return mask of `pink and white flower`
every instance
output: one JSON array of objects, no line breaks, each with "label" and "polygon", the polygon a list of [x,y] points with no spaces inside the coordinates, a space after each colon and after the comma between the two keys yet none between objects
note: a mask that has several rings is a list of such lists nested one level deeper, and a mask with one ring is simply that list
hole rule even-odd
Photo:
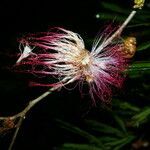
[{"label": "pink and white flower", "polygon": [[107,29],[95,40],[91,51],[88,51],[85,47],[84,42],[80,35],[71,31],[60,28],[55,28],[47,32],[29,35],[25,37],[21,40],[21,44],[24,45],[24,49],[18,61],[17,62],[17,66],[22,66],[26,65],[31,66],[29,70],[25,70],[25,71],[39,75],[44,75],[53,77],[58,79],[57,82],[44,84],[40,83],[34,83],[34,85],[41,86],[48,86],[52,87],[63,86],[76,81],[86,82],[89,86],[89,92],[93,99],[95,99],[95,97],[99,97],[102,101],[107,101],[110,99],[112,92],[112,87],[121,87],[123,79],[122,72],[127,68],[127,62],[123,55],[122,51],[123,45],[122,47],[122,42],[119,37],[115,38],[112,42],[108,42],[109,37],[111,36],[113,31],[109,29]]}]

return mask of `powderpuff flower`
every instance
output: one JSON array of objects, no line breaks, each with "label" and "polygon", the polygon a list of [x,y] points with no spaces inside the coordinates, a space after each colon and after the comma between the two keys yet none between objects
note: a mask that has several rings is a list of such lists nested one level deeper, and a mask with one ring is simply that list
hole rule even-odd
[{"label": "powderpuff flower", "polygon": [[21,44],[24,45],[24,49],[20,57],[17,62],[17,66],[27,65],[28,66],[32,66],[27,70],[23,70],[25,71],[39,75],[44,75],[54,77],[58,79],[58,82],[44,84],[40,83],[34,83],[34,85],[39,86],[45,86],[56,87],[66,85],[75,81],[86,82],[89,86],[89,92],[92,98],[99,97],[103,102],[109,101],[112,93],[112,87],[119,87],[122,85],[123,77],[122,73],[126,68],[127,62],[122,52],[123,47],[122,40],[118,40],[118,38],[112,42],[108,42],[108,38],[111,36],[112,32],[108,27],[101,35],[97,37],[93,44],[91,52],[85,49],[84,42],[80,35],[71,31],[60,28],[55,28],[47,32],[36,34],[32,34],[25,37],[21,40]]}]

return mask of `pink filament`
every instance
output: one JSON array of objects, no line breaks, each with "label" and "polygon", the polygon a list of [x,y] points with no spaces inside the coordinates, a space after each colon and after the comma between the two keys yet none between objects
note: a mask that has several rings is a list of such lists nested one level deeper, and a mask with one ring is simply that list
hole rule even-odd
[{"label": "pink filament", "polygon": [[37,86],[47,86],[54,87],[67,84],[76,80],[82,81],[86,77],[90,76],[91,80],[88,81],[89,87],[89,93],[94,100],[96,96],[105,102],[109,100],[112,94],[112,87],[121,87],[124,79],[122,73],[126,69],[127,65],[127,60],[123,57],[122,48],[122,42],[118,38],[109,45],[105,45],[105,41],[113,34],[114,30],[110,30],[110,28],[108,28],[95,41],[92,50],[89,54],[90,61],[86,68],[75,64],[81,64],[81,62],[76,61],[75,57],[79,58],[80,54],[84,49],[84,43],[81,37],[77,34],[67,30],[60,28],[56,28],[51,31],[37,34],[31,34],[24,37],[20,42],[25,45],[27,44],[35,48],[32,53],[29,57],[25,58],[19,63],[15,66],[30,66],[30,70],[23,70],[24,72],[28,72],[39,75],[43,74],[48,76],[51,75],[59,81],[55,83],[49,83],[45,84],[41,83],[33,83],[30,85]]}]

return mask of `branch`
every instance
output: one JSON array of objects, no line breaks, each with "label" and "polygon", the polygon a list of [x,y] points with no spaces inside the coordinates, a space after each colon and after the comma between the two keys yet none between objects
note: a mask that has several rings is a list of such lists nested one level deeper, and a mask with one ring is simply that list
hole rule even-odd
[{"label": "branch", "polygon": [[105,47],[112,42],[112,40],[118,36],[119,35],[120,35],[123,30],[134,16],[136,13],[136,12],[137,11],[133,10],[124,22],[114,34],[109,38],[107,40],[105,43],[105,46],[103,47]]},{"label": "branch", "polygon": [[2,117],[0,117],[0,120],[3,121],[4,121],[9,119],[13,124],[18,118],[19,120],[17,122],[16,127],[15,125],[16,129],[13,136],[10,144],[8,150],[12,150],[12,148],[16,139],[17,136],[20,128],[24,119],[25,119],[25,117],[28,111],[31,110],[32,107],[36,105],[34,104],[36,104],[42,100],[50,94],[53,92],[51,91],[53,91],[59,88],[60,87],[54,87],[56,88],[52,88],[45,92],[37,98],[33,100],[31,100],[27,106],[20,112],[12,116]]}]

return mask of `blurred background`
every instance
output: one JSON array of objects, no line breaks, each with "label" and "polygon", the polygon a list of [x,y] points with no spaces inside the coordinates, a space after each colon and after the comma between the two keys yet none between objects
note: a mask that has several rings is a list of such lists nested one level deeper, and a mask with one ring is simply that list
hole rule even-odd
[{"label": "blurred background", "polygon": [[[138,11],[135,17],[129,24],[122,34],[122,38],[129,36],[133,36],[137,38],[137,51],[132,60],[123,88],[118,91],[114,91],[114,95],[111,104],[99,104],[95,107],[91,107],[91,97],[87,94],[82,97],[78,87],[72,90],[63,89],[52,94],[38,104],[30,111],[21,128],[14,146],[14,150],[36,149],[49,150],[136,150],[149,150],[150,148],[150,97],[150,36],[150,1],[147,0],[143,9]],[[33,87],[28,86],[29,81],[36,77],[26,74],[19,74],[14,72],[11,68],[15,63],[18,57],[19,49],[18,39],[28,33],[34,33],[48,30],[48,28],[57,26],[79,33],[84,40],[87,48],[90,50],[93,41],[98,32],[111,23],[119,25],[123,22],[132,10],[133,0],[122,1],[112,0],[88,0],[84,1],[78,0],[70,1],[66,0],[58,1],[59,0],[51,1],[42,0],[36,1],[10,1],[6,0],[0,3],[0,17],[1,21],[0,26],[0,40],[1,44],[0,51],[0,92],[1,96],[0,105],[0,116],[5,116],[12,115],[20,111],[27,105],[29,101],[35,98],[47,90],[47,88]],[[0,134],[0,149],[3,150],[7,149],[14,131],[10,130]]]}]

